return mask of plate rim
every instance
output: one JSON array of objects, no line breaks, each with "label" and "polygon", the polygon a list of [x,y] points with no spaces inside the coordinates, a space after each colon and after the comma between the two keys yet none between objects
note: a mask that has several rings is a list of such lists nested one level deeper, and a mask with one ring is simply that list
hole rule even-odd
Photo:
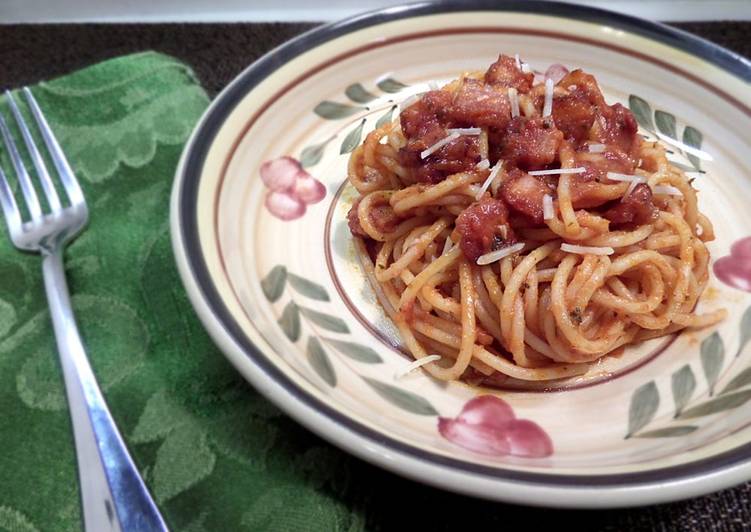
[{"label": "plate rim", "polygon": [[[662,24],[586,6],[536,0],[497,2],[482,0],[454,3],[441,0],[402,5],[373,11],[312,29],[268,52],[240,73],[214,100],[199,121],[184,148],[175,176],[171,200],[170,229],[178,270],[189,297],[204,326],[225,355],[256,389],[304,426],[348,452],[402,475],[443,488],[485,498],[538,505],[550,505],[544,498],[556,495],[555,505],[573,507],[618,507],[676,500],[727,487],[751,478],[751,441],[728,451],[689,463],[636,472],[592,475],[576,475],[521,471],[475,464],[439,455],[399,441],[349,418],[296,385],[264,355],[242,331],[219,297],[208,271],[199,241],[196,203],[200,176],[207,153],[224,121],[241,99],[259,83],[293,58],[314,47],[346,34],[381,23],[433,14],[482,11],[510,12],[559,17],[611,25],[670,46],[712,62],[740,79],[751,82],[751,61],[714,43]],[[502,486],[512,490],[488,490]]]}]

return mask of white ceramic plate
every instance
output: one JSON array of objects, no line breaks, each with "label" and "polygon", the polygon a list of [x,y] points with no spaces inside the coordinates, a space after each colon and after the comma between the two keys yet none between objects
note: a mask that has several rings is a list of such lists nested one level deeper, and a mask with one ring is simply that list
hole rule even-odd
[{"label": "white ceramic plate", "polygon": [[[640,505],[694,496],[751,479],[751,349],[744,349],[751,334],[751,209],[751,108],[751,64],[731,52],[664,26],[588,8],[538,2],[491,3],[471,2],[459,5],[424,4],[384,10],[313,30],[263,57],[242,73],[212,104],[187,145],[177,173],[172,202],[172,234],[179,268],[192,302],[211,335],[233,363],[261,392],[308,428],[358,456],[409,477],[452,490],[487,498],[537,505],[591,507]],[[376,123],[390,118],[396,103],[427,88],[426,81],[454,79],[461,71],[486,68],[500,53],[518,53],[537,70],[555,62],[584,69],[597,77],[609,102],[621,101],[635,112],[646,135],[660,133],[708,152],[712,160],[697,160],[674,150],[671,158],[691,171],[700,194],[700,208],[714,221],[718,239],[710,244],[715,272],[700,306],[704,309],[727,308],[730,317],[717,327],[629,348],[620,358],[608,357],[586,376],[538,389],[477,389],[461,383],[439,383],[420,373],[398,380],[394,375],[408,364],[394,330],[377,304],[356,259],[345,219],[353,194],[345,182],[348,154]],[[259,171],[270,160],[309,188],[313,202],[284,219],[271,213],[268,194]],[[478,438],[506,438],[512,445],[494,454],[476,453],[440,435],[439,419],[454,419],[467,409],[480,409],[497,422],[466,429]]]}]

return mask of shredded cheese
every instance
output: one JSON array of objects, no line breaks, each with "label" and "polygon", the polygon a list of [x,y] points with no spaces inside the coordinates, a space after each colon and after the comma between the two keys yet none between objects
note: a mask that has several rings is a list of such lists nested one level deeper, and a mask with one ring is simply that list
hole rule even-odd
[{"label": "shredded cheese", "polygon": [[552,112],[553,94],[554,84],[552,79],[548,78],[545,82],[545,97],[542,116],[545,117],[550,116]]},{"label": "shredded cheese", "polygon": [[589,144],[588,147],[588,151],[591,153],[603,153],[606,147],[604,144]]},{"label": "shredded cheese", "polygon": [[525,245],[524,243],[519,243],[494,251],[488,253],[481,256],[477,259],[476,264],[481,266],[491,264],[504,258],[522,251]]},{"label": "shredded cheese", "polygon": [[526,63],[522,63],[521,67],[521,71],[524,73],[531,73],[532,71],[530,66]]},{"label": "shredded cheese", "polygon": [[646,178],[642,176],[626,174],[619,173],[613,172],[607,172],[607,178],[614,181],[628,182],[637,183],[646,183]]},{"label": "shredded cheese", "polygon": [[543,220],[549,220],[554,218],[554,212],[553,199],[551,195],[545,194],[543,197]]},{"label": "shredded cheese", "polygon": [[483,159],[475,165],[475,169],[480,170],[485,170],[489,168],[490,167],[490,163],[488,159]]},{"label": "shredded cheese", "polygon": [[422,358],[417,359],[401,370],[396,372],[394,376],[397,380],[402,378],[419,368],[430,363],[440,360],[442,358],[438,355],[428,355]]},{"label": "shredded cheese", "polygon": [[473,127],[469,128],[450,128],[446,130],[449,133],[458,133],[459,135],[476,136],[482,134],[482,129],[478,127]]},{"label": "shredded cheese", "polygon": [[683,196],[682,192],[677,188],[669,185],[658,185],[653,188],[654,194],[660,194],[676,196]]},{"label": "shredded cheese", "polygon": [[603,247],[585,246],[562,243],[560,247],[561,251],[576,254],[584,255],[588,254],[597,255],[611,255],[616,251],[611,247]]},{"label": "shredded cheese", "polygon": [[498,160],[496,164],[493,168],[478,192],[474,198],[479,201],[488,189],[498,174],[503,164],[503,160]]},{"label": "shredded cheese", "polygon": [[450,236],[448,236],[445,241],[443,251],[442,250],[442,255],[444,255],[450,251],[453,247],[454,245],[453,241]]},{"label": "shredded cheese", "polygon": [[450,134],[426,149],[427,150],[422,151],[420,155],[423,160],[442,147],[446,145],[456,139],[459,138],[460,134],[455,132]]},{"label": "shredded cheese", "polygon": [[632,181],[621,199],[621,202],[625,201],[632,193],[635,189],[640,183],[638,181],[634,180],[635,181]]},{"label": "shredded cheese", "polygon": [[517,69],[521,70],[521,63],[519,54],[518,53],[513,57],[515,57],[515,61],[516,63]]},{"label": "shredded cheese", "polygon": [[529,171],[528,174],[534,176],[548,175],[565,174],[577,174],[585,172],[587,168],[581,167],[577,167],[575,168],[569,168],[553,169],[545,170]]},{"label": "shredded cheese", "polygon": [[714,160],[712,156],[708,153],[702,150],[695,148],[661,133],[657,131],[656,135],[659,139],[666,143],[676,147],[683,151],[696,157],[703,160],[710,161]]},{"label": "shredded cheese", "polygon": [[519,103],[517,89],[509,86],[508,91],[508,97],[510,101],[511,105],[511,114],[512,118],[520,116]]}]

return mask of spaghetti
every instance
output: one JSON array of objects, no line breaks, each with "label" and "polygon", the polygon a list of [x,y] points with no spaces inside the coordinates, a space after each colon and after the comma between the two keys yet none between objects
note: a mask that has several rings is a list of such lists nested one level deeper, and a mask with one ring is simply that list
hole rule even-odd
[{"label": "spaghetti", "polygon": [[712,224],[698,209],[696,192],[684,173],[668,161],[664,147],[640,136],[632,113],[619,104],[607,105],[594,77],[579,70],[550,69],[560,74],[535,82],[535,74],[523,70],[514,58],[502,55],[486,72],[466,73],[449,84],[423,94],[402,109],[398,119],[371,132],[350,157],[347,177],[360,194],[349,213],[349,223],[365,270],[382,305],[399,330],[406,347],[418,361],[432,354],[441,358],[421,366],[438,379],[451,380],[462,378],[495,384],[509,377],[533,382],[583,375],[596,360],[623,347],[690,327],[707,327],[725,318],[724,310],[702,315],[693,311],[708,281],[709,254],[705,243],[714,238]]}]

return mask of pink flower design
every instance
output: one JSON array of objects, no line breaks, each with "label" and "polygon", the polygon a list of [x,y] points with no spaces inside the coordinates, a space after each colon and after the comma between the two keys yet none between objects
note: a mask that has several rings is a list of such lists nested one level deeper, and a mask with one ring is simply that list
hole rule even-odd
[{"label": "pink flower design", "polygon": [[301,217],[305,214],[307,205],[313,204],[321,201],[326,196],[326,190],[324,185],[305,171],[297,160],[288,156],[284,156],[262,163],[260,170],[260,175],[263,182],[270,190],[264,204],[271,214],[285,221],[293,220]]},{"label": "pink flower design", "polygon": [[524,419],[517,419],[511,407],[504,400],[492,395],[481,395],[467,402],[459,415],[453,419],[440,417],[438,421],[438,429],[441,435],[453,443],[477,453],[500,456],[507,455],[538,458],[551,455],[553,451],[552,441],[546,432],[538,425],[532,421]]},{"label": "pink flower design", "polygon": [[749,292],[751,292],[751,237],[747,237],[737,241],[731,246],[730,255],[722,257],[715,262],[713,267],[715,275],[724,283],[732,287]]}]

